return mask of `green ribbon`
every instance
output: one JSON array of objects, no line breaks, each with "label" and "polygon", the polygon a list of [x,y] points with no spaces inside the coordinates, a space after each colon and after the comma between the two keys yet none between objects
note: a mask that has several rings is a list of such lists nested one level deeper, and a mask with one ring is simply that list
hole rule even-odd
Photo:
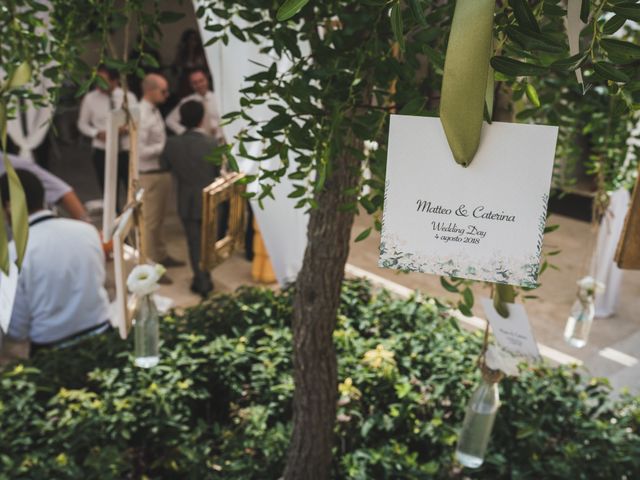
[{"label": "green ribbon", "polygon": [[[31,80],[32,72],[29,61],[24,61],[17,67],[4,83],[0,83],[0,97],[4,97],[0,102],[0,140],[5,168],[8,179],[12,230],[17,255],[16,264],[20,268],[25,254],[28,238],[28,212],[25,194],[20,181],[6,154],[7,146],[8,99],[13,90],[23,87]],[[5,228],[4,205],[0,205],[0,269],[7,274],[9,273],[8,237]]]},{"label": "green ribbon", "polygon": [[5,274],[9,275],[9,268],[8,241],[5,223],[4,207],[0,207],[0,268]]},{"label": "green ribbon", "polygon": [[[6,154],[6,131],[5,133],[2,137],[3,157],[6,172],[8,179],[11,214],[11,222],[13,237],[16,247],[17,258],[16,263],[20,269],[26,249],[28,238],[28,212],[25,194],[19,179],[15,171]],[[4,205],[0,206],[0,269],[7,274],[9,273],[10,262],[8,252],[8,240],[5,228]]]},{"label": "green ribbon", "polygon": [[[454,12],[445,61],[440,106],[440,117],[446,137],[456,163],[466,167],[471,163],[479,147],[482,125],[486,110],[486,118],[490,123],[494,105],[494,74],[489,62],[493,52],[493,24],[495,5],[495,0],[457,0]],[[515,299],[515,290],[511,285],[495,284],[493,300],[494,306],[500,315],[506,318],[510,315],[505,303],[513,303]]]},{"label": "green ribbon", "polygon": [[509,317],[509,312],[507,307],[504,303],[515,303],[515,290],[512,285],[502,284],[494,284],[493,303],[495,309],[502,317],[507,318]]},{"label": "green ribbon", "polygon": [[488,101],[488,78],[490,69],[489,62],[492,52],[492,32],[495,4],[495,0],[457,0],[453,17],[446,55],[440,106],[440,118],[450,147],[456,162],[465,167],[471,163],[479,145],[486,98]]}]

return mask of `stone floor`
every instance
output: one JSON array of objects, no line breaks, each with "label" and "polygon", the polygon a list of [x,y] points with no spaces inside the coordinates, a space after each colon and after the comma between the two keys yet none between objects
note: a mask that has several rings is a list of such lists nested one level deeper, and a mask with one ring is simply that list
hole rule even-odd
[{"label": "stone floor", "polygon": [[[584,349],[573,348],[565,344],[562,337],[565,322],[576,293],[576,280],[585,274],[588,238],[592,235],[589,224],[569,218],[555,215],[550,222],[560,224],[560,229],[546,236],[545,249],[552,250],[561,249],[562,253],[552,258],[558,269],[548,269],[541,278],[542,286],[536,293],[541,299],[526,301],[526,307],[543,354],[560,363],[581,362],[592,375],[607,377],[616,388],[628,387],[640,393],[640,282],[640,272],[625,272],[618,313],[611,318],[595,320],[589,343]],[[347,273],[368,276],[377,282],[400,292],[418,290],[426,295],[453,298],[441,286],[437,276],[414,273],[404,273],[377,268],[379,235],[372,234],[362,242],[352,244]],[[81,199],[86,202],[100,196],[90,160],[88,144],[61,147],[61,154],[52,161],[51,169],[74,186]],[[239,252],[214,271],[213,276],[216,291],[234,291],[239,285],[253,284],[250,265]],[[199,298],[189,291],[190,272],[187,267],[170,269],[168,273],[174,283],[169,286],[162,286],[159,293],[172,299],[179,309],[198,303]],[[173,207],[165,223],[170,255],[187,261],[186,243]],[[353,239],[364,229],[372,224],[371,217],[359,215],[353,230]],[[488,293],[478,286],[475,290],[476,298]],[[467,323],[480,326],[481,320],[473,319]],[[476,308],[475,314],[481,316],[480,308]]]}]

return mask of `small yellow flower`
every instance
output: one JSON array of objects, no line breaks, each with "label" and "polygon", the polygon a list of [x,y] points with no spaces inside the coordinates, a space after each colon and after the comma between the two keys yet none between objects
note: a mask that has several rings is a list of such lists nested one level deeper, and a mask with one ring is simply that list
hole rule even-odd
[{"label": "small yellow flower", "polygon": [[380,369],[378,368],[384,367],[385,369],[394,367],[395,365],[394,353],[392,351],[386,350],[382,344],[378,344],[376,348],[365,353],[363,360],[364,363],[375,369]]},{"label": "small yellow flower", "polygon": [[115,399],[114,402],[114,406],[117,412],[130,408],[130,404],[128,400],[126,399]]},{"label": "small yellow flower", "polygon": [[56,458],[55,460],[58,465],[62,467],[66,466],[68,463],[68,459],[65,453],[60,453]]},{"label": "small yellow flower", "polygon": [[359,399],[362,395],[358,388],[353,385],[353,380],[349,377],[339,384],[339,393],[343,396],[355,400]]},{"label": "small yellow flower", "polygon": [[184,390],[188,389],[191,384],[191,381],[189,380],[184,380],[179,382],[178,381],[177,385],[179,389]]}]

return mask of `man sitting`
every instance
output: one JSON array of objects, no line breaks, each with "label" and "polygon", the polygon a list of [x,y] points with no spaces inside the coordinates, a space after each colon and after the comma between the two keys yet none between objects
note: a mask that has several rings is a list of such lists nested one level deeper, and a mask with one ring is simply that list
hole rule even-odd
[{"label": "man sitting", "polygon": [[[58,177],[28,159],[10,154],[6,155],[14,168],[27,170],[35,174],[41,182],[43,186],[45,194],[45,205],[51,207],[55,205],[62,207],[70,217],[75,219],[89,222],[90,219],[83,205],[72,187]],[[6,172],[4,162],[0,159],[0,175]]]},{"label": "man sitting", "polygon": [[203,129],[204,113],[204,108],[201,102],[192,100],[182,104],[179,111],[182,124],[187,130],[180,135],[168,138],[165,149],[161,157],[160,162],[162,167],[170,170],[177,182],[177,210],[185,231],[187,239],[191,265],[194,275],[191,290],[205,297],[214,287],[209,272],[201,269],[199,264],[200,260],[202,209],[202,190],[214,180],[219,174],[219,169],[204,158],[216,147],[217,142],[215,138],[206,134]]},{"label": "man sitting", "polygon": [[[40,348],[64,347],[87,336],[104,332],[110,328],[108,296],[104,288],[105,276],[105,260],[98,232],[93,226],[85,222],[55,217],[51,211],[44,209],[44,190],[41,182],[34,174],[26,170],[16,169],[24,190],[29,214],[29,237],[25,254],[18,280],[17,290],[7,336],[13,340],[31,340],[31,355]],[[10,215],[10,204],[8,178],[5,174],[0,177],[0,186],[2,205],[7,215]]]}]

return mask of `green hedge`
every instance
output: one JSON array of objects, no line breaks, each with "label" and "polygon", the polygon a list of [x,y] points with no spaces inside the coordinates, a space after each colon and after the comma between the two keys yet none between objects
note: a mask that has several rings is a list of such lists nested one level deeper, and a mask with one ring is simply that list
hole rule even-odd
[{"label": "green hedge", "polygon": [[[0,374],[0,479],[244,478],[275,479],[282,473],[288,438],[293,386],[291,371],[291,293],[246,288],[232,295],[218,295],[179,317],[166,317],[162,329],[162,362],[151,371],[132,367],[131,342],[121,342],[115,333],[94,338],[72,349],[39,354],[33,361],[14,366]],[[479,470],[462,470],[452,459],[467,400],[478,379],[474,365],[481,341],[480,335],[463,332],[435,300],[396,300],[384,293],[374,296],[364,282],[345,283],[335,341],[339,357],[340,398],[336,434],[334,478],[368,479],[483,478],[631,479],[640,477],[640,399],[626,396],[619,401],[611,400],[606,382],[595,380],[586,383],[575,369],[543,367],[525,370],[519,379],[501,382],[502,404],[485,465]]]}]

